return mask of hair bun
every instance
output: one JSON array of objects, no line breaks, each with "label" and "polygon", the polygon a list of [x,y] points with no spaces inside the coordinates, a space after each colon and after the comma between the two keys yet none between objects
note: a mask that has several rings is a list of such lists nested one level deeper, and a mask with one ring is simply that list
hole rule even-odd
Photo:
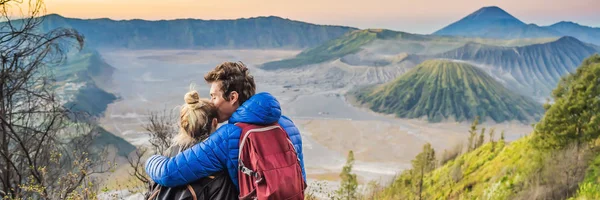
[{"label": "hair bun", "polygon": [[199,95],[197,91],[191,91],[187,93],[186,93],[184,97],[186,104],[195,104],[199,102]]}]

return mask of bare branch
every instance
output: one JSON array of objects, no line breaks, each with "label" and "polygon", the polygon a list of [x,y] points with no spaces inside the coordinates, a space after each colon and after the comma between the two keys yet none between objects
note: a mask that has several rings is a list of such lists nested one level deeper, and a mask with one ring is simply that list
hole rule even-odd
[{"label": "bare branch", "polygon": [[[91,142],[97,133],[92,125],[86,126],[87,121],[74,121],[70,112],[57,99],[54,93],[51,70],[48,68],[61,63],[66,59],[66,54],[74,45],[79,51],[83,46],[83,36],[73,29],[60,28],[52,30],[41,30],[45,18],[41,17],[45,12],[44,0],[0,0],[0,18],[4,19],[0,24],[0,184],[1,198],[6,197],[10,199],[20,198],[64,199],[82,193],[87,186],[84,184],[95,171],[97,164],[90,162]],[[16,16],[9,12],[17,10],[22,16]],[[19,7],[22,5],[29,5],[25,12]]]}]

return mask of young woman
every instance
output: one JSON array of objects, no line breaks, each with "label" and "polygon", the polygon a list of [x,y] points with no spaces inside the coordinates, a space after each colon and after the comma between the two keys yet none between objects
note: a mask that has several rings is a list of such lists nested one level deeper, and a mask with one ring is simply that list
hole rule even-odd
[{"label": "young woman", "polygon": [[[173,144],[167,151],[165,156],[173,157],[179,153],[206,139],[213,132],[217,129],[218,120],[216,107],[210,103],[208,99],[200,99],[197,91],[192,90],[184,96],[185,104],[182,105],[180,115],[180,129],[178,134],[173,139]],[[238,192],[236,187],[226,171],[221,171],[187,185],[178,187],[164,187],[152,182],[150,193],[147,199],[157,200],[176,199],[182,200],[213,199],[238,199]]]}]

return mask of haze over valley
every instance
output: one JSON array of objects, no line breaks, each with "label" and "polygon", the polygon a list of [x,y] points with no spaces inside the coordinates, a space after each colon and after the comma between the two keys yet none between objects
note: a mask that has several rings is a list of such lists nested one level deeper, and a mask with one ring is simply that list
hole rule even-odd
[{"label": "haze over valley", "polygon": [[[241,61],[247,65],[257,84],[257,92],[269,92],[277,98],[282,107],[282,113],[294,120],[302,135],[306,170],[311,190],[320,198],[327,198],[326,193],[337,189],[348,151],[353,150],[356,160],[353,170],[362,186],[373,180],[386,185],[404,170],[411,168],[411,162],[422,150],[424,144],[429,143],[439,154],[466,142],[472,121],[479,118],[484,128],[497,130],[496,139],[504,130],[506,142],[514,141],[532,133],[534,124],[545,115],[543,106],[562,77],[574,73],[583,60],[600,52],[600,28],[588,27],[572,23],[560,23],[550,26],[527,25],[498,7],[484,7],[470,15],[429,35],[382,29],[359,29],[345,26],[319,25],[275,17],[262,17],[233,20],[168,20],[158,21],[94,19],[90,20],[67,18],[57,15],[48,15],[43,23],[43,30],[64,26],[74,28],[86,36],[86,48],[80,53],[69,55],[67,63],[56,69],[65,101],[95,116],[110,136],[102,145],[112,143],[121,154],[119,166],[109,184],[129,181],[123,175],[129,167],[123,156],[132,152],[134,147],[149,145],[149,136],[143,126],[150,112],[167,110],[177,114],[185,94],[193,84],[203,98],[209,98],[209,86],[204,82],[203,75],[224,61]],[[325,184],[326,192],[318,191],[317,183]]]}]

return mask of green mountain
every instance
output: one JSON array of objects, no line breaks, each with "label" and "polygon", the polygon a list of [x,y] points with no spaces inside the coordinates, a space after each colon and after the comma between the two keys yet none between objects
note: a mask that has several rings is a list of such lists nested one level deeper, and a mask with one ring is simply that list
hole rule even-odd
[{"label": "green mountain", "polygon": [[586,58],[600,51],[600,48],[580,41],[575,38],[566,36],[555,41],[541,44],[536,44],[519,47],[502,47],[478,44],[474,43],[469,43],[459,48],[443,53],[426,57],[431,58],[439,58],[454,59],[468,61],[481,65],[492,66],[496,73],[507,73],[511,76],[498,76],[507,82],[513,90],[522,92],[524,94],[540,96],[548,96],[552,88],[557,84],[561,77],[575,70],[579,64]]},{"label": "green mountain", "polygon": [[528,98],[512,93],[485,72],[471,65],[465,63],[441,60],[427,60],[410,71],[391,82],[383,85],[354,91],[354,95],[359,103],[368,105],[373,111],[391,114],[404,118],[415,118],[426,117],[429,121],[438,122],[447,119],[453,119],[457,121],[471,120],[478,116],[483,119],[490,118],[497,122],[516,120],[525,122],[537,117],[542,113],[542,107]]},{"label": "green mountain", "polygon": [[435,35],[459,36],[472,37],[497,38],[507,39],[524,38],[535,38],[571,36],[585,42],[600,45],[600,39],[598,39],[600,34],[600,28],[595,28],[584,26],[574,23],[566,22],[562,22],[549,26],[539,26],[535,24],[527,24],[516,18],[499,7],[493,6],[488,7],[484,7],[457,21],[433,33]]},{"label": "green mountain", "polygon": [[[569,199],[573,200],[600,199],[600,131],[598,124],[600,109],[600,89],[600,55],[597,54],[585,60],[575,73],[568,75],[554,91],[555,103],[546,106],[547,111],[536,127],[534,133],[510,143],[496,137],[490,141],[486,133],[484,138],[486,143],[464,153],[454,152],[453,157],[444,157],[437,167],[426,172],[421,176],[420,169],[414,167],[421,163],[418,156],[413,161],[413,168],[404,171],[384,190],[376,192],[374,199],[417,199],[420,195],[422,199]],[[450,155],[447,151],[443,155]],[[475,132],[479,132],[475,126]]]},{"label": "green mountain", "polygon": [[367,29],[365,30],[358,30],[350,32],[338,38],[324,43],[316,47],[305,50],[293,58],[265,63],[260,67],[267,70],[291,68],[320,63],[337,59],[342,59],[346,56],[350,56],[357,53],[368,49],[375,52],[369,54],[389,55],[407,54],[415,54],[426,55],[440,53],[460,47],[470,42],[501,46],[517,46],[541,43],[554,40],[550,38],[526,39],[503,40],[497,39],[472,38],[448,36],[423,35],[400,32],[382,29]]},{"label": "green mountain", "polygon": [[87,44],[93,47],[127,48],[136,49],[186,49],[195,48],[199,49],[222,48],[303,48],[316,46],[324,42],[338,37],[356,28],[336,26],[317,25],[275,17],[265,17],[247,18],[232,20],[209,20],[187,19],[153,21],[139,20],[121,20],[117,21],[109,19],[82,19],[66,18],[55,14],[45,16],[42,25],[42,30],[49,30],[60,27],[74,28],[85,36]]}]

